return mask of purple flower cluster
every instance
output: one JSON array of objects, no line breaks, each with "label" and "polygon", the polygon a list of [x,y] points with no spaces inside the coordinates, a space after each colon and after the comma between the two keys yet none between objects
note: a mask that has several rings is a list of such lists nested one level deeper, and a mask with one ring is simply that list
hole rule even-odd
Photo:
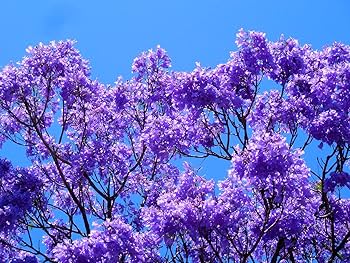
[{"label": "purple flower cluster", "polygon": [[127,224],[120,218],[116,218],[106,221],[101,225],[96,225],[97,229],[92,232],[89,237],[71,242],[66,241],[63,243],[57,245],[52,252],[55,259],[59,262],[65,263],[76,262],[142,262],[149,257],[149,262],[153,262],[151,260],[153,255],[151,253],[143,252],[147,250],[144,243],[144,238],[142,234],[134,232],[131,226]]},{"label": "purple flower cluster", "polygon": [[[44,207],[41,196],[41,189],[42,183],[30,169],[14,169],[9,161],[4,159],[0,159],[0,239],[6,238],[6,242],[0,242],[0,259],[4,260],[7,258],[12,258],[13,256],[7,244],[16,244],[17,235],[23,231],[24,222],[26,214],[32,212],[34,203],[41,203],[40,207]],[[23,255],[23,259],[18,259],[10,262],[37,262],[32,255],[14,254],[16,258]]]},{"label": "purple flower cluster", "polygon": [[24,216],[26,212],[31,210],[33,203],[40,193],[42,183],[34,174],[27,170],[21,169],[14,169],[8,160],[0,159],[0,185],[1,189],[0,200],[0,208],[1,216],[0,232],[10,234],[17,226],[17,224]]},{"label": "purple flower cluster", "polygon": [[347,172],[343,172],[337,173],[338,172],[333,172],[329,175],[331,176],[324,181],[324,186],[327,192],[334,192],[335,188],[338,187],[346,187],[350,188],[350,176]]}]

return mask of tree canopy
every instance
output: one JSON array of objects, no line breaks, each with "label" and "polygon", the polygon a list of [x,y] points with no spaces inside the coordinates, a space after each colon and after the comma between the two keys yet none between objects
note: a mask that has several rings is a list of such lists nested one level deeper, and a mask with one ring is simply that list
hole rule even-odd
[{"label": "tree canopy", "polygon": [[[350,204],[346,188],[350,187],[349,163],[350,123],[350,47],[339,42],[317,51],[308,45],[300,45],[296,39],[282,37],[275,42],[267,40],[264,33],[240,30],[237,34],[237,51],[232,52],[227,62],[210,68],[197,64],[191,72],[172,71],[170,57],[160,46],[139,55],[132,64],[133,77],[129,80],[118,79],[113,85],[106,85],[92,79],[89,64],[74,46],[74,41],[53,42],[28,48],[26,57],[16,65],[7,65],[0,73],[0,144],[11,142],[24,147],[30,166],[16,167],[4,157],[0,161],[0,262],[228,262],[350,262]],[[218,158],[230,163],[226,178],[214,181],[215,175],[198,173],[191,161],[199,158]]]}]

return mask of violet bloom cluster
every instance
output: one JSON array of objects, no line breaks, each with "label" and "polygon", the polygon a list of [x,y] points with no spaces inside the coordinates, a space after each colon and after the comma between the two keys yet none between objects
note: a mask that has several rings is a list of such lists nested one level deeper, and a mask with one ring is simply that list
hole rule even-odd
[{"label": "violet bloom cluster", "polygon": [[[18,236],[23,232],[26,224],[25,220],[26,214],[32,212],[34,204],[39,206],[43,209],[45,206],[45,202],[41,196],[42,190],[42,181],[31,171],[23,169],[14,169],[9,161],[4,159],[0,159],[0,228],[0,236],[6,246],[0,246],[0,260],[4,261],[13,257],[28,258],[28,262],[36,262],[35,257],[21,253],[18,254],[10,250],[15,247],[18,240]],[[22,261],[13,261],[17,263]]]},{"label": "violet bloom cluster", "polygon": [[[15,168],[8,160],[0,159],[0,261],[7,262],[214,262],[350,262],[350,202],[347,196],[350,186],[349,164],[350,150],[350,47],[339,42],[318,51],[307,45],[300,45],[296,39],[282,37],[273,43],[263,33],[240,30],[237,34],[237,50],[231,53],[227,62],[213,67],[203,67],[198,62],[192,72],[171,71],[171,60],[165,50],[158,46],[139,55],[132,64],[133,77],[129,80],[118,79],[113,85],[105,85],[91,78],[89,65],[74,46],[74,41],[53,42],[28,48],[26,57],[18,64],[5,66],[0,73],[0,143],[15,143],[25,148],[29,167]],[[192,160],[216,158],[231,165],[225,178],[217,178],[215,174],[203,175]]]}]

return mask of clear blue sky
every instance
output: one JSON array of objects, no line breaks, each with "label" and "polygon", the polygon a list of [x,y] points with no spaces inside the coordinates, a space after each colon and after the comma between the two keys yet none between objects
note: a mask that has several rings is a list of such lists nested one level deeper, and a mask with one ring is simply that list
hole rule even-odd
[{"label": "clear blue sky", "polygon": [[[302,43],[308,43],[318,49],[335,41],[350,44],[350,1],[344,0],[331,1],[311,0],[278,1],[266,0],[247,1],[223,0],[192,0],[155,1],[151,0],[99,1],[40,0],[28,1],[11,0],[13,1],[2,1],[0,20],[1,27],[0,56],[0,67],[19,60],[25,55],[25,48],[30,45],[35,45],[39,42],[47,43],[52,40],[74,39],[78,41],[78,47],[84,57],[90,60],[94,77],[105,83],[113,83],[119,75],[130,78],[132,59],[141,52],[159,44],[167,50],[172,60],[173,70],[192,70],[195,62],[200,61],[203,66],[214,66],[227,60],[230,51],[235,50],[235,34],[241,28],[266,32],[268,39],[275,40],[282,34],[296,38]],[[22,162],[17,151],[10,147],[6,147],[0,152],[0,156],[7,156],[18,164]]]},{"label": "clear blue sky", "polygon": [[1,20],[0,63],[1,67],[11,61],[17,61],[24,55],[26,46],[53,40],[76,39],[82,54],[91,61],[94,76],[104,83],[112,83],[118,75],[130,77],[130,66],[133,59],[137,54],[159,44],[167,50],[172,58],[175,69],[188,70],[193,68],[194,62],[198,61],[207,66],[214,66],[227,60],[229,51],[236,49],[234,42],[236,32],[241,28],[266,32],[269,39],[276,40],[281,33],[299,39],[301,43],[309,43],[317,49],[336,40],[350,44],[350,1],[344,0],[329,1],[316,0],[278,1],[264,0],[249,1],[221,0],[183,0],[163,1],[159,0],[97,1],[43,0],[27,1],[14,0],[1,2]]}]

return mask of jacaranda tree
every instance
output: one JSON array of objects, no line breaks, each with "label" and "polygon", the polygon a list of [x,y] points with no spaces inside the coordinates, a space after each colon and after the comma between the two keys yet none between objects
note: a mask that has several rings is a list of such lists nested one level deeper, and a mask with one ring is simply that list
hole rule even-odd
[{"label": "jacaranda tree", "polygon": [[[0,143],[15,143],[24,147],[30,166],[15,167],[5,158],[0,159],[0,262],[240,262],[350,262],[350,202],[347,198],[350,185],[349,165],[350,137],[350,47],[339,42],[318,51],[307,45],[301,46],[295,39],[282,37],[276,42],[269,42],[263,33],[241,31],[237,35],[237,51],[231,53],[228,61],[213,68],[205,68],[198,63],[192,72],[170,71],[171,62],[166,52],[159,47],[141,54],[132,64],[134,75],[129,81],[118,79],[114,85],[105,85],[91,79],[88,62],[82,58],[72,41],[54,42],[27,48],[27,56],[18,64],[5,66],[0,73]],[[191,162],[195,158],[219,158],[231,164],[227,177],[216,182],[207,175],[200,174]]]}]

